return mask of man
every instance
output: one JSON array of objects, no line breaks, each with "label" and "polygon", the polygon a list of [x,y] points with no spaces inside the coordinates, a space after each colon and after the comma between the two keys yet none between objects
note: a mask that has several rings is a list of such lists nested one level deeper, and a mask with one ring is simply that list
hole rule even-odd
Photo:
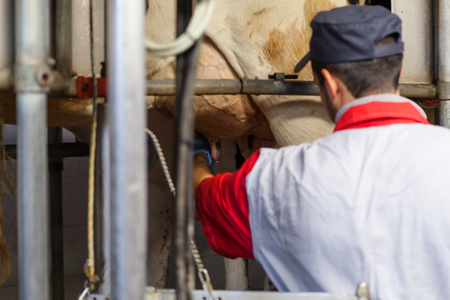
[{"label": "man", "polygon": [[429,124],[423,111],[413,102],[398,95],[398,79],[401,71],[403,46],[400,19],[385,8],[377,6],[350,6],[319,13],[311,22],[313,33],[310,44],[310,52],[296,67],[297,72],[311,59],[315,78],[323,103],[336,125],[334,133],[313,143],[286,147],[277,150],[264,148],[253,154],[236,173],[212,176],[206,153],[195,154],[194,180],[196,191],[196,208],[205,234],[211,247],[221,255],[229,257],[246,257],[258,260],[279,291],[352,292],[360,281],[369,283],[372,299],[450,299],[450,183],[450,130]]}]

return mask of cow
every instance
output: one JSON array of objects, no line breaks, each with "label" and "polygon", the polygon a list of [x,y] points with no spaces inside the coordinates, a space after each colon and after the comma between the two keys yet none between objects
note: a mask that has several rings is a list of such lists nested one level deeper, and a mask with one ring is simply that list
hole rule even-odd
[{"label": "cow", "polygon": [[[270,74],[277,72],[291,74],[297,61],[307,52],[311,33],[310,20],[320,11],[355,3],[351,0],[287,0],[279,1],[257,0],[217,0],[214,14],[205,32],[198,63],[197,78],[204,79],[266,78]],[[333,125],[322,106],[318,97],[304,96],[232,95],[194,96],[195,128],[210,140],[215,158],[219,158],[215,144],[222,139],[235,139],[247,141],[248,136],[255,137],[249,146],[248,153],[260,145],[274,145],[278,147],[312,141],[331,132]],[[149,257],[149,284],[158,287],[164,287],[167,281],[167,269],[173,219],[171,197],[158,167],[149,174],[149,195],[157,201],[150,201],[150,213],[156,226],[150,228]],[[73,99],[50,99],[48,103],[48,125],[67,127],[81,137],[86,137],[92,120],[92,101]],[[147,38],[162,43],[175,39],[175,0],[151,0],[146,18]],[[146,98],[149,111],[149,127],[162,137],[162,146],[171,158],[172,144],[171,119],[174,109],[174,98],[166,96],[150,96]],[[146,61],[148,79],[175,79],[175,57],[156,57],[148,54]],[[4,123],[15,124],[15,101],[12,93],[2,92]],[[312,80],[311,68],[305,68],[299,75],[299,80]],[[4,247],[0,242],[0,257],[3,252]],[[9,269],[3,262],[3,273]]]},{"label": "cow", "polygon": [[[217,1],[215,14],[206,30],[198,65],[197,78],[204,79],[266,78],[270,74],[277,72],[291,74],[296,63],[308,50],[308,40],[311,33],[309,22],[316,13],[320,11],[347,4],[346,0],[323,1],[284,1],[278,2],[256,1]],[[332,125],[321,105],[318,97],[251,95],[224,95],[212,96],[195,96],[194,103],[196,116],[195,127],[210,140],[214,150],[214,143],[219,140],[247,136],[255,136],[262,140],[275,141],[278,146],[309,142],[331,132]],[[174,29],[171,35],[162,34],[160,30],[150,30],[156,28],[170,28],[170,24],[175,23],[174,19],[160,17],[163,11],[174,11],[173,1],[162,2],[152,1],[147,19],[149,38],[163,43],[174,37]],[[166,78],[174,76],[173,66],[175,62],[175,57],[163,58],[148,56],[147,61],[148,76],[152,78]],[[149,107],[172,113],[174,104],[173,97],[149,97]],[[299,74],[299,80],[312,80],[311,69],[306,69]]]},{"label": "cow", "polygon": [[[286,0],[282,1],[250,0],[232,0],[228,1],[216,1],[215,12],[206,30],[200,53],[196,76],[199,79],[218,79],[255,78],[266,79],[268,75],[277,72],[292,74],[294,67],[300,58],[308,51],[311,32],[309,24],[312,18],[320,11],[355,3],[349,3],[345,0]],[[238,139],[241,150],[245,149],[247,155],[257,147],[263,145],[283,146],[310,142],[331,132],[334,126],[321,104],[319,97],[303,96],[245,95],[199,95],[194,97],[195,121],[195,129],[210,140],[213,156],[217,159],[216,142],[223,139]],[[147,37],[154,41],[165,43],[175,38],[175,1],[151,1],[147,19]],[[147,77],[154,79],[170,79],[175,77],[175,57],[159,57],[147,55]],[[149,108],[155,109],[171,116],[174,110],[174,98],[165,96],[152,96],[147,99]],[[159,260],[156,264],[161,272],[149,274],[152,284],[163,284],[164,280],[164,272],[167,262]],[[311,68],[306,68],[299,75],[299,80],[308,81],[313,80]],[[165,253],[157,252],[158,257],[168,256],[168,246]],[[220,170],[232,171],[233,167],[225,167]],[[247,143],[249,135],[253,143]]]}]

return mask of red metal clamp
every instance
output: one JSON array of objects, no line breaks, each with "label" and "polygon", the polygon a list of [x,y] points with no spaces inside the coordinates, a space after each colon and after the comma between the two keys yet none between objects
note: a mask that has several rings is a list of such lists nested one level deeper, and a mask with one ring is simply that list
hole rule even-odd
[{"label": "red metal clamp", "polygon": [[[93,82],[92,77],[90,77],[78,76],[76,80],[77,93],[77,97],[80,99],[88,99],[93,97]],[[98,97],[106,97],[107,93],[107,79],[105,78],[97,78],[97,87]]]}]

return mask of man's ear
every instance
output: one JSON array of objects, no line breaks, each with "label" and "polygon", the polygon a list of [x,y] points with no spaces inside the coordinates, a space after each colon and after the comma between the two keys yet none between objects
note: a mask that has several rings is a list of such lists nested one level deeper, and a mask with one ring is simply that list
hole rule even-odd
[{"label": "man's ear", "polygon": [[325,80],[325,88],[328,89],[334,99],[336,97],[338,89],[338,84],[336,80],[327,69],[321,69],[321,72]]}]

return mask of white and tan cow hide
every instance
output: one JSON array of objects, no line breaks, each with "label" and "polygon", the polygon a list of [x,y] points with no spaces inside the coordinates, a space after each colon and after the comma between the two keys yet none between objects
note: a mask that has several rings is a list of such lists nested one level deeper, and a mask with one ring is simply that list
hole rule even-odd
[{"label": "white and tan cow hide", "polygon": [[[296,63],[306,52],[311,31],[309,25],[310,21],[317,12],[348,4],[346,0],[217,0],[214,15],[207,29],[199,60],[197,77],[201,79],[231,79],[244,77],[266,79],[268,75],[277,72],[291,74]],[[318,97],[287,96],[243,95],[195,96],[195,127],[213,142],[223,139],[242,139],[251,134],[263,140],[274,140],[278,146],[282,146],[312,141],[331,132],[333,126],[322,107]],[[150,227],[149,258],[149,284],[158,287],[164,287],[167,281],[167,267],[173,220],[171,198],[159,166],[149,174],[150,216],[152,222],[161,225]],[[73,99],[49,99],[48,104],[48,125],[68,127],[75,126],[87,126],[91,124],[92,101]],[[147,37],[158,42],[167,42],[175,37],[175,0],[151,0],[147,20]],[[174,79],[175,57],[160,58],[149,55],[146,62],[148,79]],[[162,143],[168,157],[172,157],[171,120],[156,112],[149,112],[149,127],[155,130],[163,139]],[[174,97],[148,97],[148,106],[171,115],[174,109]],[[5,123],[15,124],[15,103],[12,93],[0,93],[3,106]],[[299,80],[313,80],[309,67],[299,74]],[[88,126],[83,131],[89,132]]]},{"label": "white and tan cow hide", "polygon": [[[217,1],[214,15],[206,31],[200,55],[197,77],[203,79],[231,79],[245,77],[251,79],[257,78],[266,79],[268,75],[277,72],[292,74],[294,66],[307,51],[311,32],[309,25],[311,19],[317,12],[348,4],[346,0],[294,0],[272,1],[261,0],[251,1],[231,0],[233,1]],[[279,146],[309,142],[331,132],[332,125],[321,105],[318,97],[246,95],[229,95],[225,96],[195,96],[196,128],[213,141],[250,135],[254,135],[263,139],[274,139]],[[174,1],[151,1],[150,11],[147,17],[148,37],[159,42],[166,42],[174,38],[174,29],[167,35],[168,28],[173,28],[174,16],[174,7]],[[173,69],[175,58],[160,58],[149,56],[147,62],[149,78],[164,78],[173,77]],[[169,97],[149,98],[149,105],[162,110],[173,111],[173,99]],[[299,80],[312,80],[311,69],[307,68],[299,74]]]}]

